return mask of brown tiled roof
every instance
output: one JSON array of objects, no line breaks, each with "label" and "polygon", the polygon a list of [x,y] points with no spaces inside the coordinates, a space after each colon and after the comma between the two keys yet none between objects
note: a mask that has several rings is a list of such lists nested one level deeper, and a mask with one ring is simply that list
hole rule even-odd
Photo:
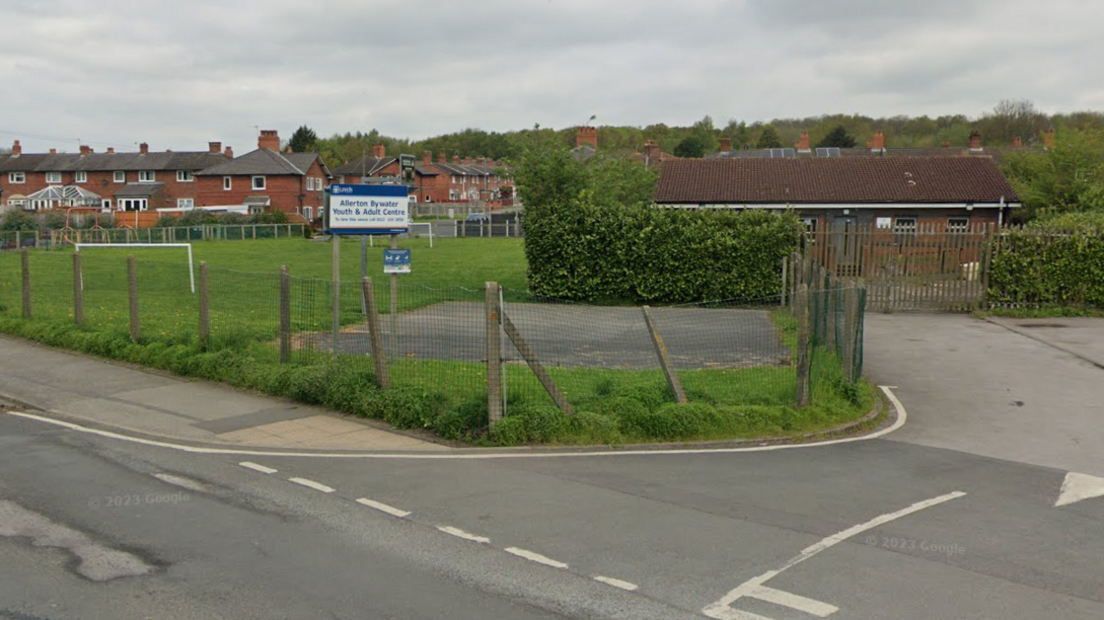
[{"label": "brown tiled roof", "polygon": [[682,204],[794,204],[839,203],[954,203],[1020,202],[1015,192],[990,158],[960,157],[895,157],[889,158],[838,158],[748,159],[683,159],[664,162],[655,194],[655,202]]}]

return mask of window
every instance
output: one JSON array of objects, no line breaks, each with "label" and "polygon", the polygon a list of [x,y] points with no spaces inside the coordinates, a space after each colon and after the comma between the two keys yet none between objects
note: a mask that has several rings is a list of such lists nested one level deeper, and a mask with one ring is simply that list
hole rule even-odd
[{"label": "window", "polygon": [[418,202],[417,197],[416,195],[411,195],[409,198],[411,203],[417,204],[416,203]]},{"label": "window", "polygon": [[427,194],[424,198],[424,202],[429,203],[433,202],[432,201],[432,199],[431,195]]},{"label": "window", "polygon": [[894,220],[893,231],[894,234],[899,237],[914,237],[917,231],[917,221],[915,217],[899,217]]},{"label": "window", "polygon": [[62,176],[60,172],[47,172],[45,176],[47,183],[58,184],[62,183]]},{"label": "window", "polygon": [[177,170],[177,182],[193,182],[194,178],[194,172],[187,170]]},{"label": "window", "polygon": [[25,183],[25,172],[9,172],[9,182],[15,184],[20,184]]},{"label": "window", "polygon": [[952,233],[967,233],[969,230],[969,218],[961,217],[948,218],[947,228],[947,232]]},{"label": "window", "polygon": [[87,183],[87,171],[77,171],[75,174],[75,183]]},{"label": "window", "polygon": [[[305,218],[309,221],[313,221],[313,207],[303,207],[303,214]],[[307,179],[310,180],[312,179]]]},{"label": "window", "polygon": [[115,183],[126,183],[125,175],[125,171],[114,171],[113,178]]},{"label": "window", "polygon": [[194,198],[177,198],[177,208],[184,209],[194,209]]},{"label": "window", "polygon": [[458,177],[454,175],[451,175],[451,183],[454,184],[458,184],[459,182]]},{"label": "window", "polygon": [[224,191],[228,191],[232,189],[232,177],[228,176],[224,176],[222,185]]},{"label": "window", "polygon": [[449,192],[449,197],[450,201],[454,201],[458,200],[459,193],[457,191],[453,190]]},{"label": "window", "polygon": [[262,190],[266,189],[266,180],[264,176],[252,176],[252,190]]},{"label": "window", "polygon": [[321,191],[325,189],[324,183],[324,179],[320,177],[315,179],[315,186],[317,190]]},{"label": "window", "polygon": [[314,178],[312,177],[307,177],[306,182],[306,187],[307,191],[313,191],[314,189]]},{"label": "window", "polygon": [[139,171],[138,176],[139,183],[150,183],[155,182],[155,171]]},{"label": "window", "polygon": [[148,199],[144,198],[126,198],[117,200],[121,211],[146,211],[148,208]]},{"label": "window", "polygon": [[102,206],[101,204],[103,210],[108,211],[111,209],[112,204],[110,199],[103,199],[102,202]]},{"label": "window", "polygon": [[818,227],[818,218],[814,217],[802,218],[806,241],[809,245],[815,243],[816,239],[816,234]]}]

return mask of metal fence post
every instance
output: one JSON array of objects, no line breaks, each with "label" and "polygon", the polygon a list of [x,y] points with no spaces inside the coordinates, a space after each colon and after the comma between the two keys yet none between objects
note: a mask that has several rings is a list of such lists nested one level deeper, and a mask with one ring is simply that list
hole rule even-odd
[{"label": "metal fence post", "polygon": [[138,290],[138,285],[136,261],[134,255],[128,255],[127,260],[128,282],[129,313],[130,317],[130,337],[133,342],[139,342],[141,335]]},{"label": "metal fence post", "polygon": [[485,294],[487,379],[488,425],[492,427],[502,419],[501,381],[500,371],[501,367],[501,344],[499,306],[499,285],[495,282],[487,282]]},{"label": "metal fence post", "polygon": [[32,319],[32,314],[31,281],[29,251],[24,247],[21,252],[22,288],[22,314],[24,319]]},{"label": "metal fence post", "polygon": [[199,268],[199,336],[200,344],[203,350],[207,350],[209,345],[210,328],[209,307],[208,270],[208,266],[205,261],[201,261]]},{"label": "metal fence post", "polygon": [[279,295],[280,317],[280,363],[286,363],[290,362],[291,346],[290,332],[291,328],[290,301],[290,278],[288,267],[285,265],[281,267],[280,276],[280,290]]},{"label": "metal fence post", "polygon": [[74,321],[76,325],[84,325],[84,306],[82,280],[82,274],[81,255],[78,251],[73,253],[73,280],[74,302]]},{"label": "metal fence post", "polygon": [[799,408],[808,406],[810,399],[810,362],[811,352],[809,310],[809,294],[808,285],[802,283],[795,297],[795,306],[798,325],[796,379],[796,401]]}]

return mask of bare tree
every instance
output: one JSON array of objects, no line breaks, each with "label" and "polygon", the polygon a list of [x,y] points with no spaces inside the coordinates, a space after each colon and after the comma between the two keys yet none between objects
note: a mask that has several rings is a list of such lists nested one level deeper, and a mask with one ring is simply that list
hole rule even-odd
[{"label": "bare tree", "polygon": [[990,113],[985,114],[979,123],[979,129],[986,142],[1001,144],[1010,144],[1017,137],[1027,143],[1038,142],[1041,138],[1041,134],[1049,125],[1048,116],[1038,111],[1032,101],[1026,99],[1014,100],[1006,99],[1000,101]]}]

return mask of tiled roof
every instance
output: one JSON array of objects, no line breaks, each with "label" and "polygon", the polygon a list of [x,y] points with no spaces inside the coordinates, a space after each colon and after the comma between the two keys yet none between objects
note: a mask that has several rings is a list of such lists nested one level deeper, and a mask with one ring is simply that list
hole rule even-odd
[{"label": "tiled roof", "polygon": [[887,158],[832,158],[760,159],[684,159],[664,162],[655,194],[655,202],[673,204],[788,204],[993,202],[1019,202],[1018,196],[990,158],[973,157],[893,157]]},{"label": "tiled roof", "polygon": [[373,176],[374,173],[397,161],[397,158],[391,157],[378,158],[373,156],[365,156],[346,163],[333,169],[333,173],[337,175],[350,175]]},{"label": "tiled roof", "polygon": [[135,184],[131,183],[115,191],[114,195],[117,197],[148,197],[157,193],[164,185],[164,183],[145,183]]},{"label": "tiled roof", "polygon": [[249,153],[203,170],[197,174],[206,176],[263,175],[289,175],[302,176],[306,173],[284,155],[293,155],[291,154],[282,154],[270,149],[258,149]]},{"label": "tiled roof", "polygon": [[198,171],[228,160],[222,153],[198,152],[184,152],[176,153],[164,152],[147,154],[135,153],[91,153],[86,155],[62,153],[58,154],[25,154],[0,160],[0,171],[48,172],[95,171],[127,171],[150,170],[156,171],[187,170]]}]

